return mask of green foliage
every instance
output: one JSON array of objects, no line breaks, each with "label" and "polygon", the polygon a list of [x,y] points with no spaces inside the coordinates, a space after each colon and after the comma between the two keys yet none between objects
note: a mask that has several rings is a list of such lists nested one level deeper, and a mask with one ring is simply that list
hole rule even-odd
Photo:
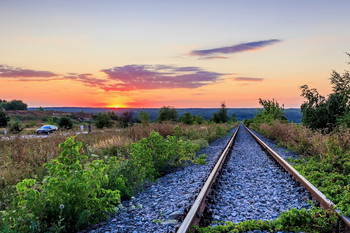
[{"label": "green foliage", "polygon": [[27,110],[27,104],[24,103],[20,100],[12,100],[8,102],[6,100],[2,100],[0,103],[0,109],[3,108],[6,110]]},{"label": "green foliage", "polygon": [[337,220],[337,215],[333,212],[324,210],[319,208],[314,207],[310,210],[303,209],[299,210],[295,209],[291,209],[288,211],[284,212],[275,220],[266,221],[258,220],[248,220],[241,222],[237,223],[229,222],[225,222],[225,225],[219,225],[214,227],[210,227],[202,228],[194,227],[197,232],[202,233],[240,232],[244,232],[256,230],[263,230],[273,232],[281,232],[279,231],[288,232],[315,232],[322,233],[331,232],[336,228]]},{"label": "green foliage", "polygon": [[202,116],[194,115],[193,118],[194,118],[194,122],[192,123],[197,124],[204,124],[206,122],[204,118]]},{"label": "green foliage", "polygon": [[321,157],[317,157],[315,156],[307,160],[304,159],[294,160],[292,162],[295,168],[307,179],[313,184],[331,200],[332,200],[345,215],[350,216],[350,160],[349,147],[340,147],[339,142],[334,138],[329,138],[327,144],[327,152]]},{"label": "green foliage", "polygon": [[15,134],[20,133],[23,129],[22,125],[21,124],[18,120],[14,121],[13,121],[10,126],[10,130],[9,130],[10,132]]},{"label": "green foliage", "polygon": [[342,75],[333,70],[330,79],[333,91],[328,98],[321,96],[315,88],[309,89],[310,88],[306,85],[301,86],[302,93],[301,94],[302,97],[306,98],[306,100],[301,106],[301,110],[303,114],[302,119],[303,124],[313,129],[321,129],[330,132],[335,129],[336,126],[343,125],[350,126],[350,119],[349,115],[350,111],[350,106],[349,102],[350,98],[350,75],[349,71],[345,71]]},{"label": "green foliage", "polygon": [[108,113],[98,113],[98,116],[97,114],[95,125],[96,123],[96,127],[101,129],[105,127],[109,128],[113,126],[112,125],[111,119]]},{"label": "green foliage", "polygon": [[147,113],[143,111],[142,110],[139,114],[139,118],[141,122],[142,125],[144,126],[148,126],[150,122],[150,114]]},{"label": "green foliage", "polygon": [[259,103],[263,108],[258,110],[261,112],[255,116],[253,120],[255,124],[265,123],[270,124],[275,121],[278,120],[282,122],[286,122],[287,120],[285,116],[284,115],[284,105],[280,106],[277,100],[271,99],[273,100],[264,100],[260,98],[259,99]]},{"label": "green foliage", "polygon": [[253,123],[253,119],[244,119],[242,123],[246,126],[249,127],[251,127],[249,126]]},{"label": "green foliage", "polygon": [[123,112],[119,118],[119,126],[125,128],[132,125],[134,122],[133,116],[133,112],[129,111],[124,111],[126,112]]},{"label": "green foliage", "polygon": [[[146,179],[152,180],[157,176],[166,174],[171,168],[177,167],[186,164],[186,162],[194,160],[196,153],[199,149],[199,146],[188,141],[184,141],[176,136],[168,136],[165,140],[159,133],[152,131],[150,137],[141,139],[138,143],[131,144],[131,155],[134,162],[138,163],[143,165],[137,173],[141,175]],[[136,167],[140,167],[137,164]]]},{"label": "green foliage", "polygon": [[164,106],[159,110],[158,117],[158,122],[169,121],[177,121],[178,116],[178,112],[174,107],[168,106]]},{"label": "green foliage", "polygon": [[114,211],[114,204],[118,203],[120,195],[118,190],[110,190],[102,188],[110,181],[106,171],[110,166],[101,160],[93,160],[87,163],[88,157],[80,155],[80,149],[82,144],[74,141],[74,137],[70,137],[65,142],[60,144],[62,151],[60,156],[43,166],[48,169],[48,176],[45,177],[41,185],[36,183],[35,179],[24,180],[16,185],[17,194],[13,202],[12,210],[2,212],[1,216],[5,224],[4,227],[9,227],[15,232],[37,232],[41,231],[50,232],[56,229],[60,229],[64,232],[78,231],[88,224],[96,223],[107,216],[107,214]]},{"label": "green foliage", "polygon": [[58,122],[59,128],[68,129],[72,129],[73,125],[71,118],[68,117],[68,116],[64,116],[60,118]]},{"label": "green foliage", "polygon": [[189,113],[191,112],[187,112],[180,118],[180,122],[182,122],[182,123],[190,125],[193,124],[194,120],[194,117]]},{"label": "green foliage", "polygon": [[[46,119],[45,120],[48,125],[55,125],[57,120],[57,118],[56,117],[48,116],[44,118]],[[66,124],[65,122],[64,124]],[[70,118],[69,119],[70,121]]]},{"label": "green foliage", "polygon": [[219,112],[213,114],[213,116],[211,120],[216,123],[223,123],[228,122],[229,118],[227,114],[227,110],[228,111],[224,102],[222,104],[221,102],[221,107],[219,111]]},{"label": "green foliage", "polygon": [[0,127],[6,127],[9,120],[9,118],[5,112],[0,109]]}]

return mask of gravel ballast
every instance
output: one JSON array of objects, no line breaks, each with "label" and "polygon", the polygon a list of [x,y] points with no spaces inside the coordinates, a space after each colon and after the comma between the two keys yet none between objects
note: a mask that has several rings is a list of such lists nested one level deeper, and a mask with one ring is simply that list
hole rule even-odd
[{"label": "gravel ballast", "polygon": [[[304,208],[308,209],[312,206],[307,203],[311,198],[311,195],[293,178],[281,168],[277,164],[270,156],[265,153],[244,127],[240,127],[233,149],[229,158],[223,168],[221,175],[219,176],[217,188],[213,190],[212,197],[214,202],[207,207],[212,214],[212,227],[225,221],[229,221],[237,223],[246,220],[258,219],[267,220],[276,219],[280,213],[294,207],[298,209]],[[284,157],[294,156],[285,151]],[[269,141],[270,146],[274,149],[274,145]]]},{"label": "gravel ballast", "polygon": [[151,232],[174,232],[175,226],[179,224],[177,219],[183,214],[185,208],[191,206],[195,199],[195,195],[198,194],[203,184],[201,181],[208,175],[215,162],[234,131],[234,128],[229,135],[225,136],[212,142],[208,147],[201,150],[199,154],[205,153],[207,156],[207,165],[194,165],[188,166],[180,170],[166,175],[137,195],[131,200],[122,202],[122,206],[119,206],[120,212],[89,230],[83,232],[97,233],[98,232],[128,232],[132,233]]}]

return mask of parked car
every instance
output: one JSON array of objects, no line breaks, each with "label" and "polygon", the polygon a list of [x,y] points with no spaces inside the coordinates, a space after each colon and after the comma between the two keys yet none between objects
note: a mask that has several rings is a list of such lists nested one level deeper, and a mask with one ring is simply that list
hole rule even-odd
[{"label": "parked car", "polygon": [[59,130],[58,129],[56,126],[50,125],[45,125],[40,128],[36,130],[37,135],[42,134],[47,134],[47,135],[54,132],[55,131]]}]

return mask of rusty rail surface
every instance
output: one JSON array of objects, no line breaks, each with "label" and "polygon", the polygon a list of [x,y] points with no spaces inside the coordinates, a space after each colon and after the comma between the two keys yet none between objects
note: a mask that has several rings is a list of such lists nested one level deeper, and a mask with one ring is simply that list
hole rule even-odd
[{"label": "rusty rail surface", "polygon": [[184,233],[188,232],[191,226],[194,225],[198,224],[203,212],[205,208],[205,199],[206,197],[210,192],[212,184],[214,183],[222,166],[223,165],[236,137],[236,135],[240,127],[240,124],[237,128],[229,141],[221,154],[215,166],[211,172],[196,199],[194,203],[177,231],[177,233]]},{"label": "rusty rail surface", "polygon": [[315,199],[319,202],[321,207],[325,209],[331,209],[335,211],[344,223],[346,228],[344,232],[350,232],[350,218],[345,216],[341,214],[339,210],[337,210],[334,203],[330,200],[320,191],[296,170],[286,161],[268,146],[259,138],[248,128],[244,126],[247,130],[262,147],[290,174],[307,190],[308,190]]}]

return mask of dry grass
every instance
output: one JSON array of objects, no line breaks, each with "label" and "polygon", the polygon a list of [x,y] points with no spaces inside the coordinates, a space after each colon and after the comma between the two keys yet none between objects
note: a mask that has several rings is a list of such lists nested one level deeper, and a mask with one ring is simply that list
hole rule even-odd
[{"label": "dry grass", "polygon": [[264,124],[260,125],[257,130],[269,138],[276,140],[279,144],[292,150],[300,154],[307,156],[318,156],[322,159],[325,154],[327,153],[328,149],[329,140],[336,140],[340,147],[344,148],[350,145],[350,129],[346,128],[340,128],[330,134],[323,134],[319,131],[313,131],[306,127],[302,125],[294,124],[285,124],[277,121],[270,125]]},{"label": "dry grass", "polygon": [[[43,164],[48,162],[52,159],[57,157],[60,153],[58,145],[66,140],[67,136],[74,135],[71,130],[64,133],[57,133],[45,138],[24,138],[21,136],[16,136],[10,140],[0,140],[0,179],[2,180],[0,187],[4,188],[6,186],[13,185],[25,178],[35,178],[40,181],[46,173],[42,166]],[[126,129],[109,129],[101,131],[96,131],[89,134],[81,134],[76,136],[76,141],[82,141],[84,151],[87,145],[96,150],[117,146],[125,146],[142,138],[150,136],[150,132],[155,131],[164,137],[173,134],[175,126],[179,125],[182,132],[186,134],[191,140],[204,139],[210,140],[215,137],[218,125],[194,125],[190,126],[181,124],[167,123],[154,123],[147,126],[136,125]],[[222,129],[228,130],[233,125],[221,124]]]}]

